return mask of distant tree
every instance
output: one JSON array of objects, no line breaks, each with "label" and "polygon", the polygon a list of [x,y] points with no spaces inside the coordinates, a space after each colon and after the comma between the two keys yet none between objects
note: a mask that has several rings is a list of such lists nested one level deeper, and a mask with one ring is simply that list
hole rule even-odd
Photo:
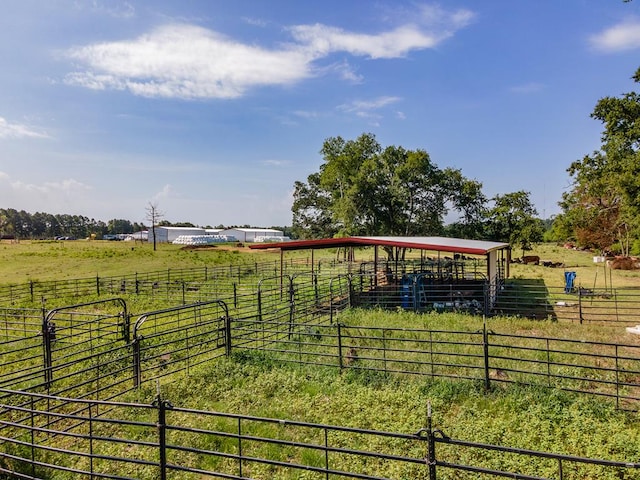
[{"label": "distant tree", "polygon": [[537,217],[537,212],[529,197],[529,192],[519,191],[502,195],[496,195],[492,200],[494,204],[488,213],[487,232],[492,240],[506,242],[515,247],[519,247],[523,253],[532,249],[532,244],[543,240],[544,227],[541,220]]},{"label": "distant tree", "polygon": [[134,232],[134,226],[129,220],[121,219],[113,219],[108,221],[107,226],[107,232],[111,234],[129,234]]},{"label": "distant tree", "polygon": [[320,173],[309,174],[307,183],[296,181],[294,185],[294,199],[292,209],[293,213],[292,228],[293,234],[298,238],[313,238],[332,237],[336,235],[339,229],[334,219],[330,208],[331,202],[331,197],[329,193],[321,188],[319,183],[320,179]]},{"label": "distant tree", "polygon": [[270,228],[276,230],[282,231],[284,236],[294,239],[296,238],[292,230],[292,227],[286,226],[272,226],[268,228]]},{"label": "distant tree", "polygon": [[146,208],[146,218],[151,224],[152,233],[153,239],[153,249],[155,252],[157,248],[156,227],[160,219],[164,216],[163,212],[159,210],[157,202],[152,202],[150,201]]}]

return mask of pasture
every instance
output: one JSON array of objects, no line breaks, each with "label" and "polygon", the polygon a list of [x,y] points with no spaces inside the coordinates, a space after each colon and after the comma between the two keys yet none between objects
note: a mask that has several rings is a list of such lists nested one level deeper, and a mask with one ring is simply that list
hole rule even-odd
[{"label": "pasture", "polygon": [[[149,281],[148,290],[113,280],[127,306],[127,325],[120,305],[79,307],[57,313],[55,339],[40,331],[42,319],[36,305],[22,309],[21,326],[9,329],[6,310],[0,369],[3,432],[17,434],[20,441],[0,445],[0,468],[20,470],[22,478],[77,478],[80,474],[95,478],[487,478],[518,473],[519,478],[640,478],[640,419],[637,406],[640,399],[640,341],[617,324],[495,316],[487,319],[471,314],[344,308],[351,286],[300,274],[285,288],[273,278],[271,266],[279,264],[279,255],[268,252],[187,251],[168,245],[156,253],[104,242],[26,244],[0,244],[3,283],[35,282],[35,275],[20,273],[21,258],[42,258],[37,280],[91,277],[130,278],[133,272],[183,272],[182,283]],[[540,258],[561,261],[595,290],[606,273],[588,254],[544,245],[539,252]],[[511,272],[517,281],[532,277],[551,288],[563,287],[563,269],[515,264]],[[636,272],[607,272],[607,288],[637,286]],[[186,281],[186,274],[207,267],[206,280]],[[100,248],[106,248],[112,264],[103,274]],[[42,340],[51,359],[42,370]],[[75,293],[60,300],[68,305],[81,301]],[[230,275],[234,288],[223,287],[224,273]],[[100,285],[100,298],[106,299],[106,283]],[[48,249],[59,249],[57,257],[48,258]],[[308,260],[301,254],[294,260],[304,266]],[[580,459],[605,459],[601,465]],[[326,252],[327,265],[336,253]],[[95,292],[83,301],[96,302]],[[231,261],[243,269],[228,268]]]}]

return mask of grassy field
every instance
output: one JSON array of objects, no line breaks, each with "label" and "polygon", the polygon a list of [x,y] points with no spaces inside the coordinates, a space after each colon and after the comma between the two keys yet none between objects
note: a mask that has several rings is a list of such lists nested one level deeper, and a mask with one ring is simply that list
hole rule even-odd
[{"label": "grassy field", "polygon": [[[75,278],[103,277],[155,271],[171,268],[179,269],[209,265],[225,265],[241,262],[279,262],[280,255],[278,250],[252,250],[247,247],[221,246],[204,249],[185,249],[179,245],[159,244],[155,253],[150,243],[96,241],[22,241],[17,244],[3,239],[0,243],[0,284]],[[540,265],[510,264],[510,277],[516,279],[542,280],[548,287],[564,285],[564,271],[576,271],[576,284],[587,288],[640,287],[640,271],[611,270],[593,262],[593,253],[571,250],[552,244],[537,245],[530,254],[540,256],[541,260],[564,263],[562,268],[551,268]],[[335,250],[317,250],[314,255],[316,262],[320,259],[330,260],[336,258]],[[361,249],[356,252],[356,260],[373,261],[373,249]],[[285,258],[311,258],[308,251],[286,252]],[[409,254],[420,256],[416,251]]]},{"label": "grassy field", "polygon": [[[190,375],[177,374],[162,381],[162,394],[177,407],[234,413],[398,432],[413,433],[425,425],[426,406],[429,402],[433,407],[435,425],[452,438],[580,456],[624,461],[639,462],[640,414],[617,411],[611,402],[542,388],[499,385],[488,393],[484,391],[481,382],[416,379],[373,372],[282,365],[267,354],[242,352],[229,359],[220,359],[190,370]],[[0,243],[0,283],[17,283],[35,280],[117,275],[207,265],[225,265],[238,262],[278,261],[280,253],[219,248],[204,250],[185,250],[173,245],[161,245],[155,253],[151,245],[120,242],[77,242],[40,242]],[[592,254],[544,244],[532,252],[545,260],[565,263],[563,268],[513,264],[511,270],[512,278],[541,280],[549,286],[563,286],[565,270],[577,271],[576,283],[595,288],[604,288],[605,271],[602,265],[593,263]],[[435,314],[417,315],[406,312],[387,313],[378,310],[340,313],[339,321],[355,325],[432,328],[470,331],[482,328],[482,319],[455,314]],[[492,329],[503,332],[584,340],[640,341],[608,327],[510,318],[490,319]],[[481,458],[450,450],[443,450],[449,460],[463,463],[481,461],[489,467],[511,469],[537,475],[555,475],[557,466],[552,462],[528,464],[495,456]],[[607,286],[640,286],[640,273],[606,270]],[[588,468],[565,478],[620,478]],[[127,399],[150,402],[156,390],[155,385],[137,392]],[[411,472],[389,472],[384,469],[373,473],[399,478],[427,478]],[[267,453],[284,461],[296,460],[290,450],[273,448]],[[185,418],[183,426],[216,429],[201,418]],[[252,474],[256,478],[275,478],[257,468]],[[370,252],[360,251],[357,260],[369,259]],[[640,478],[638,471],[625,474],[625,478]],[[323,251],[325,258],[335,258],[335,252]],[[455,475],[439,474],[438,478],[459,478]],[[276,478],[304,478],[292,475]],[[213,468],[202,463],[201,468]]]},{"label": "grassy field", "polygon": [[245,261],[275,261],[279,259],[279,254],[274,252],[252,251],[246,247],[230,249],[224,246],[202,249],[185,249],[181,246],[169,244],[159,244],[156,252],[150,243],[102,241],[22,241],[15,244],[5,240],[0,242],[0,283],[23,283],[31,280],[36,281],[94,277],[98,275],[104,277],[162,270],[170,268],[187,268],[208,265],[225,265]]},{"label": "grassy field", "polygon": [[[451,437],[478,442],[581,456],[622,460],[639,460],[637,447],[640,443],[640,424],[638,416],[615,411],[610,405],[573,395],[541,389],[511,387],[486,393],[479,384],[442,381],[424,381],[347,371],[341,374],[335,370],[279,367],[264,356],[246,357],[220,362],[213,368],[202,369],[192,378],[165,387],[165,398],[176,399],[178,405],[189,405],[199,409],[216,410],[244,414],[406,433],[414,433],[426,425],[427,403],[432,404],[435,426]],[[531,464],[526,459],[516,460],[500,455],[488,455],[443,448],[440,455],[450,461],[480,463],[486,467],[508,469],[541,476],[555,476],[557,465],[542,461]],[[586,469],[578,476],[574,474],[569,478],[617,478],[599,474],[597,468]],[[437,478],[459,478],[460,472],[443,473]],[[403,471],[397,478],[422,478]],[[269,478],[257,472],[257,478]]]}]

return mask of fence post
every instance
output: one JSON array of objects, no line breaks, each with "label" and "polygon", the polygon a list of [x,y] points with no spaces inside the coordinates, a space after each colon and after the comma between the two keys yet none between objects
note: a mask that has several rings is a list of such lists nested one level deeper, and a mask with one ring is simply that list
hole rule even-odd
[{"label": "fence post", "polygon": [[483,347],[484,369],[484,375],[485,389],[488,390],[490,389],[490,380],[489,357],[489,333],[487,329],[486,321],[486,317],[484,317],[483,330],[482,329],[483,339]]},{"label": "fence post", "polygon": [[436,480],[437,473],[436,468],[437,464],[435,446],[435,432],[443,433],[440,430],[434,431],[432,425],[431,404],[429,400],[427,403],[427,422],[426,427],[420,429],[416,434],[418,438],[427,440],[427,454],[425,460],[425,462],[428,467],[428,476],[429,480]]},{"label": "fence post", "polygon": [[615,364],[616,370],[615,370],[616,392],[616,409],[619,409],[619,399],[620,401],[619,387],[620,383],[619,382],[619,366],[618,345],[615,345]]},{"label": "fence post", "polygon": [[237,308],[237,285],[234,281],[233,286],[233,302],[234,308]]},{"label": "fence post", "polygon": [[140,353],[140,344],[141,338],[135,336],[132,342],[133,352],[132,358],[133,362],[133,373],[134,387],[138,388],[141,382],[141,376]]},{"label": "fence post", "polygon": [[490,296],[491,292],[488,280],[486,280],[483,284],[483,297],[484,301],[483,310],[483,314],[485,317],[489,315],[490,307]]},{"label": "fence post", "polygon": [[289,277],[289,317],[288,336],[289,341],[292,336],[295,317],[295,294],[293,277]]},{"label": "fence post", "polygon": [[342,371],[343,367],[342,346],[341,325],[338,321],[337,325],[338,347],[339,366]]},{"label": "fence post", "polygon": [[31,302],[35,301],[34,300],[34,284],[33,280],[30,280],[29,282],[30,288],[30,292]]},{"label": "fence post", "polygon": [[230,357],[232,349],[231,326],[231,319],[227,311],[227,315],[225,317],[225,334],[226,338],[225,347],[225,352],[227,357]]},{"label": "fence post", "polygon": [[428,417],[427,419],[428,423],[427,427],[428,431],[428,457],[427,457],[429,473],[429,480],[436,480],[436,462],[435,441],[434,434],[432,426],[432,419],[431,404],[429,401],[428,406]]},{"label": "fence post", "polygon": [[583,323],[582,304],[582,290],[579,286],[578,288],[578,292],[579,310],[579,323],[581,324]]},{"label": "fence post", "polygon": [[157,425],[159,453],[159,464],[160,474],[159,476],[160,480],[166,480],[167,476],[166,448],[166,410],[172,408],[172,405],[167,401],[162,399],[159,393],[158,393],[153,403],[158,409],[158,420]]},{"label": "fence post", "polygon": [[44,379],[48,391],[53,378],[52,371],[52,342],[55,338],[55,328],[52,323],[45,317],[42,324],[43,347],[44,353]]},{"label": "fence post", "polygon": [[126,344],[129,344],[130,340],[130,315],[126,310],[122,312],[121,312],[123,319],[123,338]]},{"label": "fence post", "polygon": [[96,277],[96,289],[97,295],[99,298],[100,294],[100,279],[98,274]]}]

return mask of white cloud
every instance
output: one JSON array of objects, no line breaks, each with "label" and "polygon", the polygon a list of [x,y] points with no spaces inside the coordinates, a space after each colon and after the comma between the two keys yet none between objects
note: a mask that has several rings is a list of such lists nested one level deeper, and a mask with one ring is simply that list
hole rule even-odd
[{"label": "white cloud", "polygon": [[70,57],[87,65],[89,70],[70,73],[65,79],[67,83],[94,89],[105,89],[128,90],[137,95],[150,97],[203,98],[234,98],[240,96],[251,86],[288,84],[310,76],[309,59],[301,52],[292,48],[279,51],[239,43],[210,30],[188,25],[172,25],[159,28],[148,34],[131,41],[105,43],[76,48],[67,52]]},{"label": "white cloud", "polygon": [[374,59],[403,57],[412,50],[429,48],[433,48],[439,41],[436,36],[428,32],[423,32],[419,27],[412,25],[401,26],[389,32],[385,32],[377,35],[348,32],[341,29],[320,24],[291,27],[291,31],[295,39],[306,46],[312,56],[316,58],[323,57],[334,52],[343,51],[360,56],[366,56]]},{"label": "white cloud", "polygon": [[166,183],[160,191],[153,195],[152,200],[155,202],[160,200],[172,198],[173,199],[182,197],[181,193],[176,192],[172,185]]},{"label": "white cloud", "polygon": [[74,179],[66,179],[59,182],[46,182],[42,184],[37,184],[25,183],[21,181],[17,181],[11,182],[11,186],[14,191],[21,192],[46,194],[55,193],[73,194],[74,193],[87,191],[93,188]]},{"label": "white cloud", "polygon": [[3,185],[0,189],[0,204],[31,212],[42,211],[53,213],[77,213],[83,207],[87,207],[93,200],[93,196],[89,193],[93,191],[93,187],[71,178],[41,183],[33,183],[12,179],[6,174],[0,173],[0,181]]},{"label": "white cloud", "polygon": [[33,130],[32,128],[25,125],[14,123],[10,123],[4,118],[0,117],[0,139],[5,138],[50,138],[47,134]]},{"label": "white cloud", "polygon": [[351,32],[321,24],[292,26],[288,30],[294,41],[273,49],[240,42],[208,29],[186,24],[165,25],[131,40],[100,43],[73,48],[66,52],[67,56],[78,64],[79,68],[65,77],[66,83],[96,90],[110,89],[125,90],[139,96],[191,99],[214,98],[235,98],[241,96],[251,87],[291,84],[332,69],[348,81],[357,82],[362,80],[346,62],[322,69],[315,62],[333,53],[340,52],[374,59],[403,57],[412,51],[435,47],[471,21],[473,14],[465,9],[450,13],[440,9],[424,7],[406,23],[387,31],[375,34]]},{"label": "white cloud", "polygon": [[590,43],[594,49],[604,52],[616,52],[636,49],[640,48],[640,19],[634,18],[615,25],[601,32],[590,37]]},{"label": "white cloud", "polygon": [[381,109],[389,105],[396,103],[402,99],[400,97],[390,96],[383,96],[370,100],[357,100],[347,104],[340,105],[338,109],[348,113],[353,113],[362,117],[367,117],[374,116],[373,112]]},{"label": "white cloud", "polygon": [[411,21],[397,27],[389,31],[376,34],[367,34],[351,32],[338,28],[320,24],[296,26],[289,28],[295,39],[311,51],[313,56],[321,57],[337,51],[342,51],[359,56],[365,56],[373,59],[405,57],[411,51],[435,47],[451,36],[458,30],[468,25],[475,15],[469,10],[460,10],[453,12],[448,12],[438,7],[421,6],[417,15],[413,15],[409,12],[406,16],[411,16]]}]

